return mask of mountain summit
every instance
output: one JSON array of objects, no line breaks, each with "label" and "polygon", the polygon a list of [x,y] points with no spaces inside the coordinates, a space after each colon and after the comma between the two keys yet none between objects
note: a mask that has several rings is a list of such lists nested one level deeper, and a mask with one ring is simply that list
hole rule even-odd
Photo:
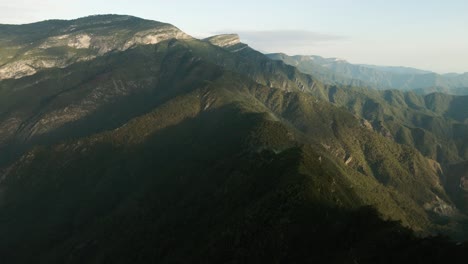
[{"label": "mountain summit", "polygon": [[221,34],[223,35],[218,35],[207,38],[204,40],[213,44],[214,45],[225,48],[228,47],[230,47],[238,44],[241,42],[239,36],[236,34]]},{"label": "mountain summit", "polygon": [[0,49],[4,51],[4,55],[0,57],[0,79],[17,78],[34,74],[39,70],[47,68],[65,67],[76,62],[90,60],[107,53],[114,51],[123,51],[141,44],[155,44],[168,39],[187,39],[192,38],[172,25],[129,16],[111,15],[98,15],[69,21],[53,20],[24,25],[0,25]]}]

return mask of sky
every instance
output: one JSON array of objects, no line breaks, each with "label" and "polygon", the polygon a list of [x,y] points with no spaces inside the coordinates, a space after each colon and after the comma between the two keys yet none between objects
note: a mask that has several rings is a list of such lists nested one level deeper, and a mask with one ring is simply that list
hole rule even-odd
[{"label": "sky", "polygon": [[464,0],[298,0],[279,1],[249,0],[226,1],[200,0],[196,1],[174,0],[41,0],[0,0],[0,24],[23,24],[49,19],[70,19],[97,14],[126,14],[173,24],[192,36],[199,38],[222,33],[238,33],[242,41],[261,52],[283,52],[290,55],[318,55],[326,57],[337,57],[353,63],[413,67],[442,73],[455,72],[462,73],[468,71],[468,1]]}]

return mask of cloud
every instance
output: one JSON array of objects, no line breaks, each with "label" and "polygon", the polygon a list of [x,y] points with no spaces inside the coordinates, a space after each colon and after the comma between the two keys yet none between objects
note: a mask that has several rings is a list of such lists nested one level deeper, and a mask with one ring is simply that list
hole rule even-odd
[{"label": "cloud", "polygon": [[0,3],[0,24],[19,24],[35,22],[47,19],[51,19],[56,18],[53,14],[63,14],[67,9],[70,5],[70,3],[65,3],[59,0],[43,0],[39,1],[35,0],[24,0],[17,2],[11,1]]},{"label": "cloud", "polygon": [[272,42],[299,45],[305,45],[313,43],[331,41],[342,40],[347,37],[342,36],[320,33],[308,31],[290,30],[276,30],[274,31],[244,31],[236,32],[246,41],[253,41],[259,43],[270,43]]},{"label": "cloud", "polygon": [[0,3],[0,15],[1,17],[0,24],[7,23],[13,23],[11,24],[21,23],[26,22],[24,21],[30,22],[31,18],[31,14],[32,16],[37,10],[33,9],[33,8],[13,6],[13,5],[6,3]]},{"label": "cloud", "polygon": [[338,42],[346,41],[349,38],[345,36],[300,30],[284,30],[262,31],[239,31],[233,31],[239,35],[242,41],[257,49],[270,52],[283,51],[285,52],[297,50],[303,50],[304,48],[321,45],[331,45]]}]

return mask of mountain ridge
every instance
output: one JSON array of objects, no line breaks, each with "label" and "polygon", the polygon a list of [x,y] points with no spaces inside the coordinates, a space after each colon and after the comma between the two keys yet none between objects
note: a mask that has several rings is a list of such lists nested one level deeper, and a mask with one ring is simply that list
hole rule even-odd
[{"label": "mountain ridge", "polygon": [[305,73],[311,74],[315,74],[323,81],[330,84],[335,84],[361,86],[370,87],[382,90],[384,89],[414,90],[426,94],[434,91],[464,95],[468,94],[468,90],[463,87],[468,87],[468,81],[467,74],[443,74],[443,75],[428,71],[408,67],[396,66],[381,66],[361,64],[352,64],[343,60],[337,60],[334,58],[325,58],[318,56],[306,56],[300,55],[294,56],[290,56],[280,53],[267,54],[268,57],[277,60],[281,60],[288,64],[293,65]]},{"label": "mountain ridge", "polygon": [[[72,20],[53,20],[17,26],[0,25],[0,46],[3,51],[0,55],[0,79],[18,78],[36,73],[40,69],[59,67],[65,67],[75,62],[92,59],[96,57],[115,50],[125,50],[139,44],[153,44],[165,39],[176,38],[186,39],[191,37],[172,25],[138,18],[130,16],[104,15],[100,15]],[[50,24],[56,24],[55,28],[50,29]],[[43,27],[48,29],[44,35]],[[20,37],[9,37],[13,34]],[[19,31],[20,27],[24,31]]]},{"label": "mountain ridge", "polygon": [[[332,262],[386,263],[411,260],[443,263],[450,257],[466,256],[466,243],[457,245],[443,238],[426,236],[439,233],[465,240],[468,234],[463,194],[451,188],[465,179],[458,166],[449,167],[451,163],[463,164],[468,154],[467,124],[468,112],[463,111],[467,97],[440,94],[422,95],[394,90],[380,91],[364,88],[324,84],[315,76],[302,73],[294,67],[271,59],[242,43],[233,34],[208,39],[174,38],[107,53],[66,66],[40,70],[35,74],[16,79],[0,80],[0,224],[0,254],[10,263],[42,262],[47,263],[149,263],[212,263],[305,262]],[[436,256],[423,254],[428,251],[437,252]]]}]

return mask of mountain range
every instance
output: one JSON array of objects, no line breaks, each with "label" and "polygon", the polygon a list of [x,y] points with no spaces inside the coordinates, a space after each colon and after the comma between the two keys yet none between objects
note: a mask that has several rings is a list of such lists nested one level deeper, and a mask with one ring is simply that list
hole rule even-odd
[{"label": "mountain range", "polygon": [[382,66],[359,64],[352,64],[344,60],[335,58],[325,58],[318,56],[291,56],[281,53],[275,53],[266,55],[273,60],[280,60],[288,64],[296,67],[300,70],[305,73],[314,75],[324,83],[341,85],[367,87],[381,90],[390,89],[395,89],[407,91],[413,91],[422,94],[427,94],[435,92],[446,93],[456,95],[468,95],[468,73],[458,74],[454,73],[444,74],[438,74],[433,72],[406,67],[398,67]]},{"label": "mountain range", "polygon": [[[262,262],[287,263],[321,262],[334,263],[400,263],[405,261],[445,263],[447,259],[466,259],[468,228],[467,186],[468,176],[468,97],[440,93],[422,94],[410,91],[372,89],[362,81],[344,84],[328,77],[318,70],[307,73],[302,67],[263,54],[242,43],[236,34],[197,39],[168,24],[121,15],[100,15],[71,20],[52,20],[24,25],[0,25],[0,255],[6,263],[254,263]],[[395,74],[406,69],[391,69]],[[426,75],[409,69],[415,75]]]}]

